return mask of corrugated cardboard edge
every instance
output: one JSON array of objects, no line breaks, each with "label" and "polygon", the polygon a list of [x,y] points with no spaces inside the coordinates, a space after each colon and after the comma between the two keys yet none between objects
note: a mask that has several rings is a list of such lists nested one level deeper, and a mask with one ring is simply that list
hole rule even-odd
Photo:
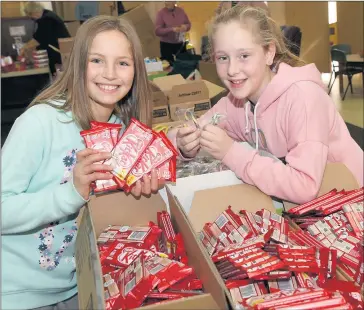
[{"label": "corrugated cardboard edge", "polygon": [[[335,188],[339,190],[345,190],[358,189],[359,185],[356,179],[348,168],[344,164],[340,163],[328,163],[325,168],[323,178],[317,197],[318,197],[326,193]],[[284,200],[283,204],[286,211],[298,205]]]},{"label": "corrugated cardboard edge", "polygon": [[176,216],[185,219],[180,223],[185,223],[188,228],[184,230],[191,236],[183,236],[195,241],[194,242],[197,248],[198,246],[200,253],[204,256],[204,261],[200,262],[201,268],[206,270],[214,277],[215,281],[207,281],[206,276],[207,272],[204,273],[204,275],[198,275],[204,283],[205,289],[206,287],[215,300],[218,305],[218,309],[229,309],[226,299],[229,299],[230,304],[232,304],[229,294],[223,281],[219,274],[218,275],[217,270],[210,258],[207,254],[199,240],[198,241],[197,235],[194,231],[187,216],[177,198],[172,193],[167,186],[167,192],[171,213],[173,212]]}]

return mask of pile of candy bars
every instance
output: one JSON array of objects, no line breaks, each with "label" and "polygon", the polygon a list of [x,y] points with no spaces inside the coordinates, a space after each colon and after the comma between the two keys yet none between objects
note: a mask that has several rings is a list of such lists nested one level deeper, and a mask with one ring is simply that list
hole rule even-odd
[{"label": "pile of candy bars", "polygon": [[[349,192],[334,191],[309,203],[293,209],[291,215],[304,209],[312,211],[306,222],[299,218],[294,219],[295,223],[305,224],[308,231],[298,231],[293,228],[292,220],[263,209],[254,213],[243,210],[235,213],[230,206],[212,223],[206,223],[198,236],[218,270],[231,294],[235,308],[240,309],[363,309],[360,288],[363,282],[363,189]],[[350,268],[355,282],[348,282],[337,279],[336,266]],[[342,198],[336,197],[341,205],[332,204],[334,198],[339,192]],[[319,209],[317,203],[330,200],[326,206]],[[330,240],[330,244],[323,240]]]},{"label": "pile of candy bars", "polygon": [[158,133],[149,128],[135,119],[131,119],[130,125],[126,129],[122,136],[119,139],[119,133],[122,128],[122,124],[114,124],[91,121],[91,129],[79,132],[84,139],[86,147],[112,153],[112,158],[103,163],[113,166],[113,179],[107,180],[99,180],[95,182],[94,189],[95,193],[112,190],[121,189],[128,193],[136,182],[145,175],[150,175],[152,169],[156,169],[158,177],[172,182],[176,182],[176,162],[177,152],[163,132]]},{"label": "pile of candy bars", "polygon": [[138,227],[120,226],[108,226],[98,238],[98,246],[104,282],[105,301],[107,310],[132,309],[151,304],[202,294],[202,283],[197,277],[192,268],[188,266],[188,261],[182,236],[174,231],[169,213],[164,211],[157,213],[158,225],[152,222],[147,226]]}]

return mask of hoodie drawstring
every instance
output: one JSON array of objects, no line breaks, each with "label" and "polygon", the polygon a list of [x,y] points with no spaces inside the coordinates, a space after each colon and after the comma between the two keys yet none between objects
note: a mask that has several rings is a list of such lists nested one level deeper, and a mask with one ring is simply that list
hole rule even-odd
[{"label": "hoodie drawstring", "polygon": [[[259,103],[259,102],[255,105],[254,109],[254,113],[253,118],[254,116],[254,123],[255,137],[256,143],[255,148],[258,152],[259,148],[259,136],[257,124],[257,110]],[[249,132],[249,120],[248,115],[250,108],[251,104],[248,100],[245,105],[245,122],[246,120],[245,133],[248,134]]]},{"label": "hoodie drawstring", "polygon": [[256,149],[258,152],[259,148],[259,135],[257,123],[257,110],[259,103],[259,102],[255,105],[254,110],[254,125],[256,140],[255,138],[256,142]]},{"label": "hoodie drawstring", "polygon": [[249,132],[249,125],[248,112],[250,109],[250,107],[251,105],[249,101],[247,103],[246,101],[245,108],[245,119],[246,123],[245,130],[245,134],[248,134]]}]

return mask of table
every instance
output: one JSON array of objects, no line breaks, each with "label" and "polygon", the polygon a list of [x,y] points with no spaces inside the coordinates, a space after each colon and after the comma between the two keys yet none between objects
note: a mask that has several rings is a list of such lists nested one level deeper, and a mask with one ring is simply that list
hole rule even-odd
[{"label": "table", "polygon": [[[349,54],[347,55],[346,56],[347,62],[347,66],[351,66],[360,67],[363,69],[363,77],[362,75],[363,83],[363,88],[364,86],[364,58],[362,57],[358,54]],[[340,74],[339,77],[340,93],[343,92],[343,75]]]},{"label": "table", "polygon": [[21,71],[14,71],[6,73],[1,73],[1,78],[8,78],[24,76],[36,75],[45,74],[49,74],[50,76],[50,72],[49,67],[44,67],[46,68],[37,68],[29,69]]}]

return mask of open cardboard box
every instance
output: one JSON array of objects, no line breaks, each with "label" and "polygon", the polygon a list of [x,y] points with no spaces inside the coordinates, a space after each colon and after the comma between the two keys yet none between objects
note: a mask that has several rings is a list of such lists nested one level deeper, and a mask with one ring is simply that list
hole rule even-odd
[{"label": "open cardboard box", "polygon": [[[114,192],[97,197],[93,196],[87,206],[83,208],[83,212],[76,241],[76,258],[79,306],[80,309],[105,309],[103,285],[99,255],[96,244],[96,239],[109,224],[120,225],[146,225],[150,221],[157,222],[157,211],[166,210],[166,204],[159,194],[147,198],[143,197],[138,200],[133,197],[122,192]],[[208,260],[187,219],[186,215],[169,192],[169,205],[172,221],[175,229],[182,234],[189,260],[189,265],[193,267],[197,275],[202,281],[206,294],[149,306],[142,308],[149,309],[228,309],[225,293],[212,268],[212,263]]]},{"label": "open cardboard box", "polygon": [[70,56],[71,51],[74,43],[74,37],[70,37],[72,38],[62,38],[58,39],[60,53],[61,55],[61,59],[63,68],[65,68],[67,62]]},{"label": "open cardboard box", "polygon": [[163,91],[168,98],[171,118],[174,122],[179,120],[177,113],[175,112],[181,109],[194,108],[195,113],[198,117],[202,115],[211,108],[211,100],[218,97],[219,98],[225,94],[226,90],[210,82],[201,80],[191,81],[186,81],[180,74],[161,77],[153,79],[153,83],[162,91]]},{"label": "open cardboard box", "polygon": [[152,118],[153,124],[158,123],[169,122],[171,121],[168,103],[168,98],[160,88],[152,82],[149,82],[152,92],[153,110],[153,114]]}]

